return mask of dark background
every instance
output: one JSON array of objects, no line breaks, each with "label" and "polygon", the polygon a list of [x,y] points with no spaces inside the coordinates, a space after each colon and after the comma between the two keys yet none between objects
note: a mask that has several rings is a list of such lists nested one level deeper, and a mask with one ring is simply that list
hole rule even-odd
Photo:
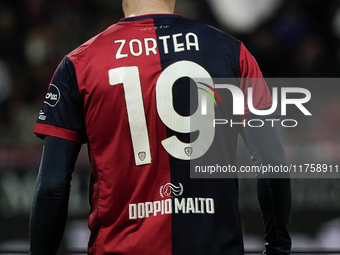
[{"label": "dark background", "polygon": [[[37,171],[43,143],[32,134],[34,124],[49,82],[58,64],[67,53],[123,17],[121,10],[120,1],[108,0],[91,1],[87,0],[0,0],[0,251],[28,251],[28,221]],[[247,30],[238,29],[220,19],[214,11],[213,1],[203,0],[178,0],[177,12],[185,16],[208,23],[241,39],[256,58],[265,77],[289,78],[287,77],[338,78],[340,73],[340,2],[336,0],[282,0],[268,17],[251,29]],[[294,251],[321,251],[332,250],[340,252],[340,190],[339,179],[293,179],[293,213],[291,223]],[[306,118],[293,110],[289,112],[290,116],[299,120],[299,127],[281,131],[288,160],[292,163],[315,163],[340,164],[340,86],[335,85],[329,86],[325,83],[308,87],[312,93],[311,110],[314,116]],[[85,148],[83,148],[74,176],[70,203],[68,227],[65,234],[64,247],[74,250],[85,251],[88,235],[86,220],[88,213],[88,200],[89,166]],[[263,246],[262,234],[263,230],[261,218],[256,196],[254,179],[240,180],[240,205],[243,217],[246,249],[252,251],[260,251]],[[240,142],[239,152],[240,164],[248,162],[245,146]],[[255,0],[251,3],[257,5]]]}]

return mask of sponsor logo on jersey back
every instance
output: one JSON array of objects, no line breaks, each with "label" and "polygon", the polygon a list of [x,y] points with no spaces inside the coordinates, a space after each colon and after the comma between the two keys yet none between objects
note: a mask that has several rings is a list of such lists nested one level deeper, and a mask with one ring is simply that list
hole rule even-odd
[{"label": "sponsor logo on jersey back", "polygon": [[164,184],[160,188],[160,195],[162,199],[155,201],[144,202],[134,203],[129,204],[129,219],[131,220],[142,219],[152,217],[156,217],[164,215],[173,214],[215,214],[215,202],[213,198],[191,197],[179,197],[183,195],[184,189],[183,185],[180,182],[177,186],[171,183]]},{"label": "sponsor logo on jersey back", "polygon": [[171,183],[167,183],[167,184],[161,186],[160,189],[160,195],[162,198],[165,197],[181,196],[183,193],[183,186],[180,182],[178,186],[177,186]]}]

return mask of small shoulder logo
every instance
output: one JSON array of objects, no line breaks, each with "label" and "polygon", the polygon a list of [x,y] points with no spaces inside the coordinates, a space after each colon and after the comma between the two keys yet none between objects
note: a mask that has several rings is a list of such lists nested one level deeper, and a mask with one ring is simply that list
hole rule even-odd
[{"label": "small shoulder logo", "polygon": [[60,95],[61,95],[59,90],[58,87],[53,84],[50,84],[48,91],[45,97],[44,103],[52,107],[55,107],[58,103],[60,99]]},{"label": "small shoulder logo", "polygon": [[184,149],[185,153],[188,157],[192,155],[193,149],[192,147],[187,147]]},{"label": "small shoulder logo", "polygon": [[144,161],[146,157],[146,152],[140,152],[139,151],[138,156],[141,161]]},{"label": "small shoulder logo", "polygon": [[44,115],[45,113],[41,110],[40,109],[38,119],[44,121],[46,120],[46,116]]}]

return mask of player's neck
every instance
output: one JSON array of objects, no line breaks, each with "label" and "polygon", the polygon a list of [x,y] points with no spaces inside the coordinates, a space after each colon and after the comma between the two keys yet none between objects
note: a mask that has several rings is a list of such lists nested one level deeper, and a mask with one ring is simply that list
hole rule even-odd
[{"label": "player's neck", "polygon": [[124,10],[125,16],[125,17],[129,17],[142,15],[153,14],[169,14],[174,13],[174,5],[170,4],[168,5],[152,3],[152,1],[151,0],[149,4],[138,4],[134,6],[129,7]]}]

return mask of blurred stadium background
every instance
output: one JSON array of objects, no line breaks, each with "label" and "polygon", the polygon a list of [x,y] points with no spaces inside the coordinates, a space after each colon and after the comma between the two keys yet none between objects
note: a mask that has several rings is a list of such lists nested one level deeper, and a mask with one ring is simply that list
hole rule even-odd
[{"label": "blurred stadium background", "polygon": [[[53,73],[63,56],[88,39],[117,21],[122,17],[120,0],[0,0],[0,252],[12,251],[23,252],[28,251],[28,222],[35,180],[43,143],[32,134],[34,124],[48,85]],[[178,0],[177,12],[187,17],[205,22],[228,32],[242,40],[258,61],[265,77],[329,77],[336,78],[340,76],[340,0]],[[292,183],[293,193],[293,213],[291,221],[291,231],[293,239],[293,251],[309,253],[325,251],[340,255],[340,187],[339,179],[293,179]],[[290,113],[301,121],[297,129],[283,130],[282,135],[288,159],[292,163],[317,163],[340,164],[340,86],[321,85],[308,87],[312,92],[312,100],[310,104],[313,114],[313,118],[306,118]],[[89,165],[84,145],[73,178],[69,212],[69,218],[61,253],[68,249],[75,251],[85,251],[88,237],[88,232],[86,219],[89,211],[88,202]],[[255,252],[263,249],[263,227],[255,191],[256,185],[254,179],[245,179],[240,181],[240,204],[243,220],[246,250]],[[240,162],[247,162],[245,146],[240,142]]]}]

